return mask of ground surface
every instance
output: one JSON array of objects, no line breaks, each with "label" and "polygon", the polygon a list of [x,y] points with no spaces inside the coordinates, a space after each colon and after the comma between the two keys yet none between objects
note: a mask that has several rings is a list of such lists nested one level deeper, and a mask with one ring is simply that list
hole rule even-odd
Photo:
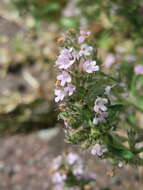
[{"label": "ground surface", "polygon": [[[63,134],[55,129],[48,130],[25,136],[17,136],[1,138],[0,141],[1,148],[0,155],[0,189],[5,190],[52,190],[52,186],[50,184],[50,177],[49,170],[51,166],[51,162],[53,158],[62,152],[68,145],[64,143],[64,138]],[[141,177],[139,176],[139,172],[136,168],[132,169],[127,167],[120,169],[115,172],[116,176],[112,177],[107,176],[106,173],[111,171],[112,167],[108,164],[98,160],[96,158],[87,156],[87,152],[84,153],[86,160],[86,164],[90,167],[92,171],[96,172],[97,176],[97,187],[109,187],[113,190],[142,190],[143,185]]]}]

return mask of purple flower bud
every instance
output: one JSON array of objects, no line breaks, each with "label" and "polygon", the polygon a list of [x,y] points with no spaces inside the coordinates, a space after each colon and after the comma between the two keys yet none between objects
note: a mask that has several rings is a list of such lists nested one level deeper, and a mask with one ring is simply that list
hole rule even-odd
[{"label": "purple flower bud", "polygon": [[80,35],[78,39],[78,43],[80,44],[84,42],[87,37],[92,33],[90,32],[86,32],[82,30],[80,31]]}]

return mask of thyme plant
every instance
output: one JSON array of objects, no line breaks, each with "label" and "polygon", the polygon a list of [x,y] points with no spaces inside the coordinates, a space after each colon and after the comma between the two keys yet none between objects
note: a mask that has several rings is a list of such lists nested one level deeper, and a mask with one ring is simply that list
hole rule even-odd
[{"label": "thyme plant", "polygon": [[[136,115],[137,111],[143,112],[143,97],[139,92],[143,87],[142,64],[138,70],[137,67],[132,68],[132,72],[139,70],[133,78],[131,86],[127,86],[124,80],[122,82],[121,74],[128,75],[128,71],[124,72],[122,69],[118,69],[118,73],[113,75],[107,74],[98,54],[98,49],[96,43],[96,38],[89,33],[91,32],[81,31],[79,35],[75,30],[70,30],[62,37],[58,41],[61,46],[55,65],[58,69],[55,93],[55,100],[59,105],[59,110],[60,110],[58,118],[64,120],[64,129],[67,142],[80,145],[82,149],[91,151],[91,154],[99,157],[110,160],[113,165],[120,165],[120,163],[135,165],[143,165],[143,161],[141,154],[143,151],[143,147],[138,145],[138,143],[143,141],[143,131],[139,126],[137,122]],[[136,101],[133,101],[134,97],[137,92]],[[141,105],[137,105],[139,101]]]}]

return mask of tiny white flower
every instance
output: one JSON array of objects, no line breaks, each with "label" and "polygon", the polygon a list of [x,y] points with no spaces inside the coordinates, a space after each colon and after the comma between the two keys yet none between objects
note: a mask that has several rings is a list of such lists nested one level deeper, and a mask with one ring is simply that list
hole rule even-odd
[{"label": "tiny white flower", "polygon": [[62,183],[65,179],[66,181],[67,176],[64,174],[62,174],[58,172],[56,172],[52,177],[52,182],[55,183]]},{"label": "tiny white flower", "polygon": [[91,152],[91,154],[94,155],[96,155],[100,157],[101,156],[106,152],[107,152],[107,148],[102,147],[100,144],[96,144],[92,147]]},{"label": "tiny white flower", "polygon": [[93,47],[91,46],[86,45],[88,44],[84,44],[81,46],[81,50],[79,51],[79,55],[82,56],[90,56],[92,51],[93,51]]},{"label": "tiny white flower", "polygon": [[56,97],[55,98],[55,102],[58,102],[63,100],[66,95],[66,92],[64,90],[60,89],[55,89],[55,93]]},{"label": "tiny white flower", "polygon": [[88,73],[92,73],[99,70],[99,66],[97,64],[96,66],[96,61],[88,60],[86,60],[83,64],[83,70],[87,72]]},{"label": "tiny white flower", "polygon": [[78,159],[79,161],[79,156],[75,153],[70,152],[66,157],[67,162],[71,165],[73,165]]},{"label": "tiny white flower", "polygon": [[107,107],[104,105],[108,103],[108,99],[104,98],[102,98],[98,97],[95,102],[94,109],[95,112],[97,113],[101,111],[107,111]]}]

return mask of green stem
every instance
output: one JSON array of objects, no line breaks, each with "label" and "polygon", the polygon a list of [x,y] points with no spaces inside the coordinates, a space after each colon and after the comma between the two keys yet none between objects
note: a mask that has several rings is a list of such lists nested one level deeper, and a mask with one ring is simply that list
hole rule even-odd
[{"label": "green stem", "polygon": [[116,82],[121,82],[119,80],[109,75],[104,73],[105,72],[100,72],[100,74],[106,77],[111,79],[112,80]]}]

